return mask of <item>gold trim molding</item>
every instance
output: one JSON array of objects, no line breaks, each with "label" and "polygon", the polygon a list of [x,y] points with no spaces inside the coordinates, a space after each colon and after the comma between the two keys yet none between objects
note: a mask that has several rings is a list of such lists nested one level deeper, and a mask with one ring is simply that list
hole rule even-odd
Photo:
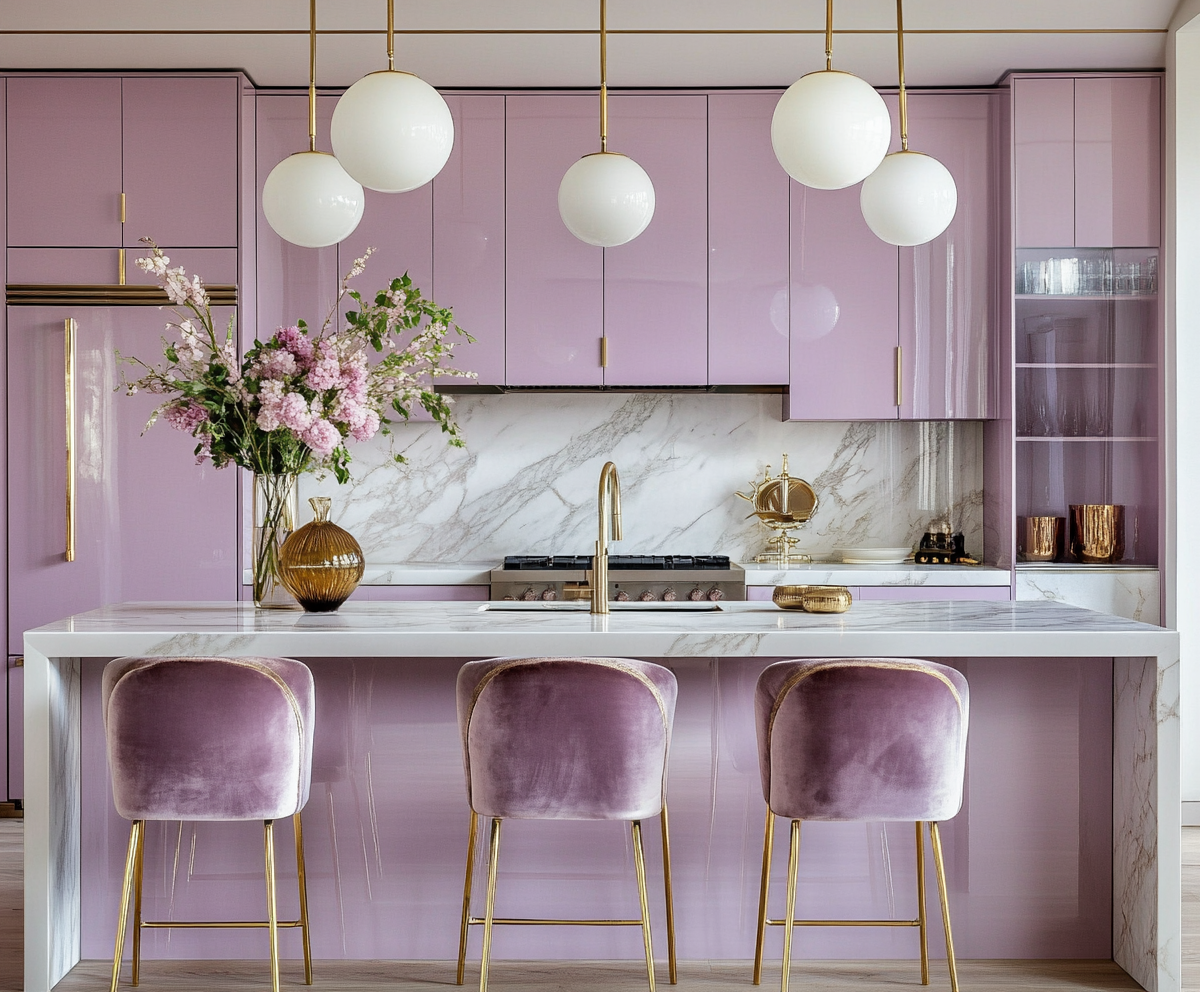
[{"label": "gold trim molding", "polygon": [[[0,29],[0,36],[279,36],[310,35],[309,29],[147,29]],[[906,35],[1109,35],[1168,34],[1169,28],[1009,28],[987,29],[950,28],[936,29],[905,28]],[[608,35],[649,35],[653,36],[722,35],[809,35],[822,36],[826,34],[824,29],[743,28],[685,29],[665,28],[618,29],[608,28]],[[508,35],[523,36],[597,36],[600,30],[591,28],[531,29],[514,28],[410,29],[395,31],[402,36]],[[339,35],[362,36],[385,35],[387,30],[378,28],[346,29],[317,29],[317,35]],[[896,28],[873,29],[835,29],[834,35],[866,35],[891,36],[896,34]]]},{"label": "gold trim molding", "polygon": [[[160,287],[152,285],[61,285],[39,284],[8,284],[6,288],[6,301],[7,305],[24,306],[170,306],[171,302]],[[238,302],[236,285],[208,285],[206,289],[213,306],[236,306]]]}]

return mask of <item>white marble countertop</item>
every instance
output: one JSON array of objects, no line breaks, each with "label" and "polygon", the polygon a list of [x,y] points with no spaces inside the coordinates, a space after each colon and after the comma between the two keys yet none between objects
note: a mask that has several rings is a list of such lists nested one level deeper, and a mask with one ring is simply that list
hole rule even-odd
[{"label": "white marble countertop", "polygon": [[1149,656],[1177,651],[1177,633],[1130,620],[1050,602],[859,602],[845,615],[823,615],[784,611],[768,603],[725,603],[715,612],[614,612],[605,617],[540,607],[566,604],[529,604],[540,608],[527,612],[492,611],[478,603],[347,603],[336,614],[305,614],[298,611],[257,611],[249,604],[130,603],[105,607],[26,632],[25,647],[51,657],[200,654],[409,657],[480,657],[506,655],[620,655],[641,657],[881,655],[952,656]]},{"label": "white marble countertop", "polygon": [[[782,584],[832,584],[852,586],[1005,586],[1010,584],[1010,570],[989,566],[920,566],[913,564],[860,565],[831,562],[819,562],[782,569],[776,565],[749,562],[740,564],[746,570],[747,586],[772,586]],[[361,584],[371,586],[421,586],[486,585],[490,582],[489,571],[500,566],[500,561],[468,561],[464,562],[442,562],[368,563]],[[245,570],[242,583],[250,585],[251,573]]]}]

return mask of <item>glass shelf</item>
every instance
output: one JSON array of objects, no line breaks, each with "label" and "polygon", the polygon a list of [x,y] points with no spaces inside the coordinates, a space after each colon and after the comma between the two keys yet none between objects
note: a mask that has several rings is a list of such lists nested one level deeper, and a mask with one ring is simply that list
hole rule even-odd
[{"label": "glass shelf", "polygon": [[1081,362],[1025,363],[1017,362],[1015,368],[1042,369],[1155,369],[1159,366],[1155,363],[1093,363]]},{"label": "glass shelf", "polygon": [[1155,293],[1099,294],[1029,293],[1018,293],[1013,297],[1019,301],[1026,301],[1065,300],[1107,302],[1130,301],[1156,302],[1159,294]]},{"label": "glass shelf", "polygon": [[1157,437],[1149,436],[1098,436],[1028,435],[1018,435],[1015,440],[1022,441],[1045,442],[1100,442],[1104,443],[1119,442],[1150,442],[1157,441]]}]

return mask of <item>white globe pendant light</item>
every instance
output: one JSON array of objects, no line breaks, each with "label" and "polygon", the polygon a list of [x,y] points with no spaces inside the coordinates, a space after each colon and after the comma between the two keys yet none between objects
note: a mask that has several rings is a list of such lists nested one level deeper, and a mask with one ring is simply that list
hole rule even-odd
[{"label": "white globe pendant light", "polygon": [[336,244],[354,231],[363,215],[365,197],[362,187],[349,176],[334,156],[316,151],[316,101],[315,78],[316,43],[316,0],[310,0],[309,150],[289,156],[273,168],[263,186],[262,204],[265,217],[274,231],[287,241],[303,247],[316,248]]},{"label": "white globe pendant light", "polygon": [[394,0],[387,0],[387,35],[388,69],[370,73],[353,84],[338,101],[331,121],[331,142],[336,156],[350,176],[367,188],[383,192],[406,192],[431,181],[446,163],[454,143],[453,119],[445,100],[431,85],[412,73],[394,69]]},{"label": "white globe pendant light", "polygon": [[575,237],[589,244],[607,248],[627,243],[640,235],[650,223],[655,210],[655,193],[653,184],[645,170],[629,156],[607,150],[606,19],[606,0],[600,0],[600,151],[585,156],[569,168],[561,181],[558,193],[559,212],[564,224]]},{"label": "white globe pendant light", "polygon": [[900,123],[901,129],[901,150],[886,156],[876,171],[864,181],[860,195],[860,204],[865,221],[878,238],[889,244],[908,247],[927,243],[942,234],[953,220],[957,207],[957,188],[951,172],[933,156],[909,150],[907,128],[907,105],[904,75],[903,24],[902,0],[897,0]]},{"label": "white globe pendant light", "polygon": [[777,104],[772,121],[771,136],[776,157],[791,177],[809,187],[820,189],[841,189],[860,182],[875,170],[886,153],[891,137],[891,120],[885,103],[876,90],[861,78],[832,68],[832,34],[833,0],[826,0],[826,68],[803,76],[789,87]]}]

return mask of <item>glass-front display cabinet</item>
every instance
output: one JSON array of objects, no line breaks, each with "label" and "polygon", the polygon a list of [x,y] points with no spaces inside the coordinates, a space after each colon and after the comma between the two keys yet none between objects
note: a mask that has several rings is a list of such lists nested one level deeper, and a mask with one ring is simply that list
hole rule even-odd
[{"label": "glass-front display cabinet", "polygon": [[1015,362],[1016,500],[1018,560],[1025,563],[1084,565],[1157,565],[1158,547],[1159,356],[1158,249],[1040,249],[1017,249],[1015,272]]}]

